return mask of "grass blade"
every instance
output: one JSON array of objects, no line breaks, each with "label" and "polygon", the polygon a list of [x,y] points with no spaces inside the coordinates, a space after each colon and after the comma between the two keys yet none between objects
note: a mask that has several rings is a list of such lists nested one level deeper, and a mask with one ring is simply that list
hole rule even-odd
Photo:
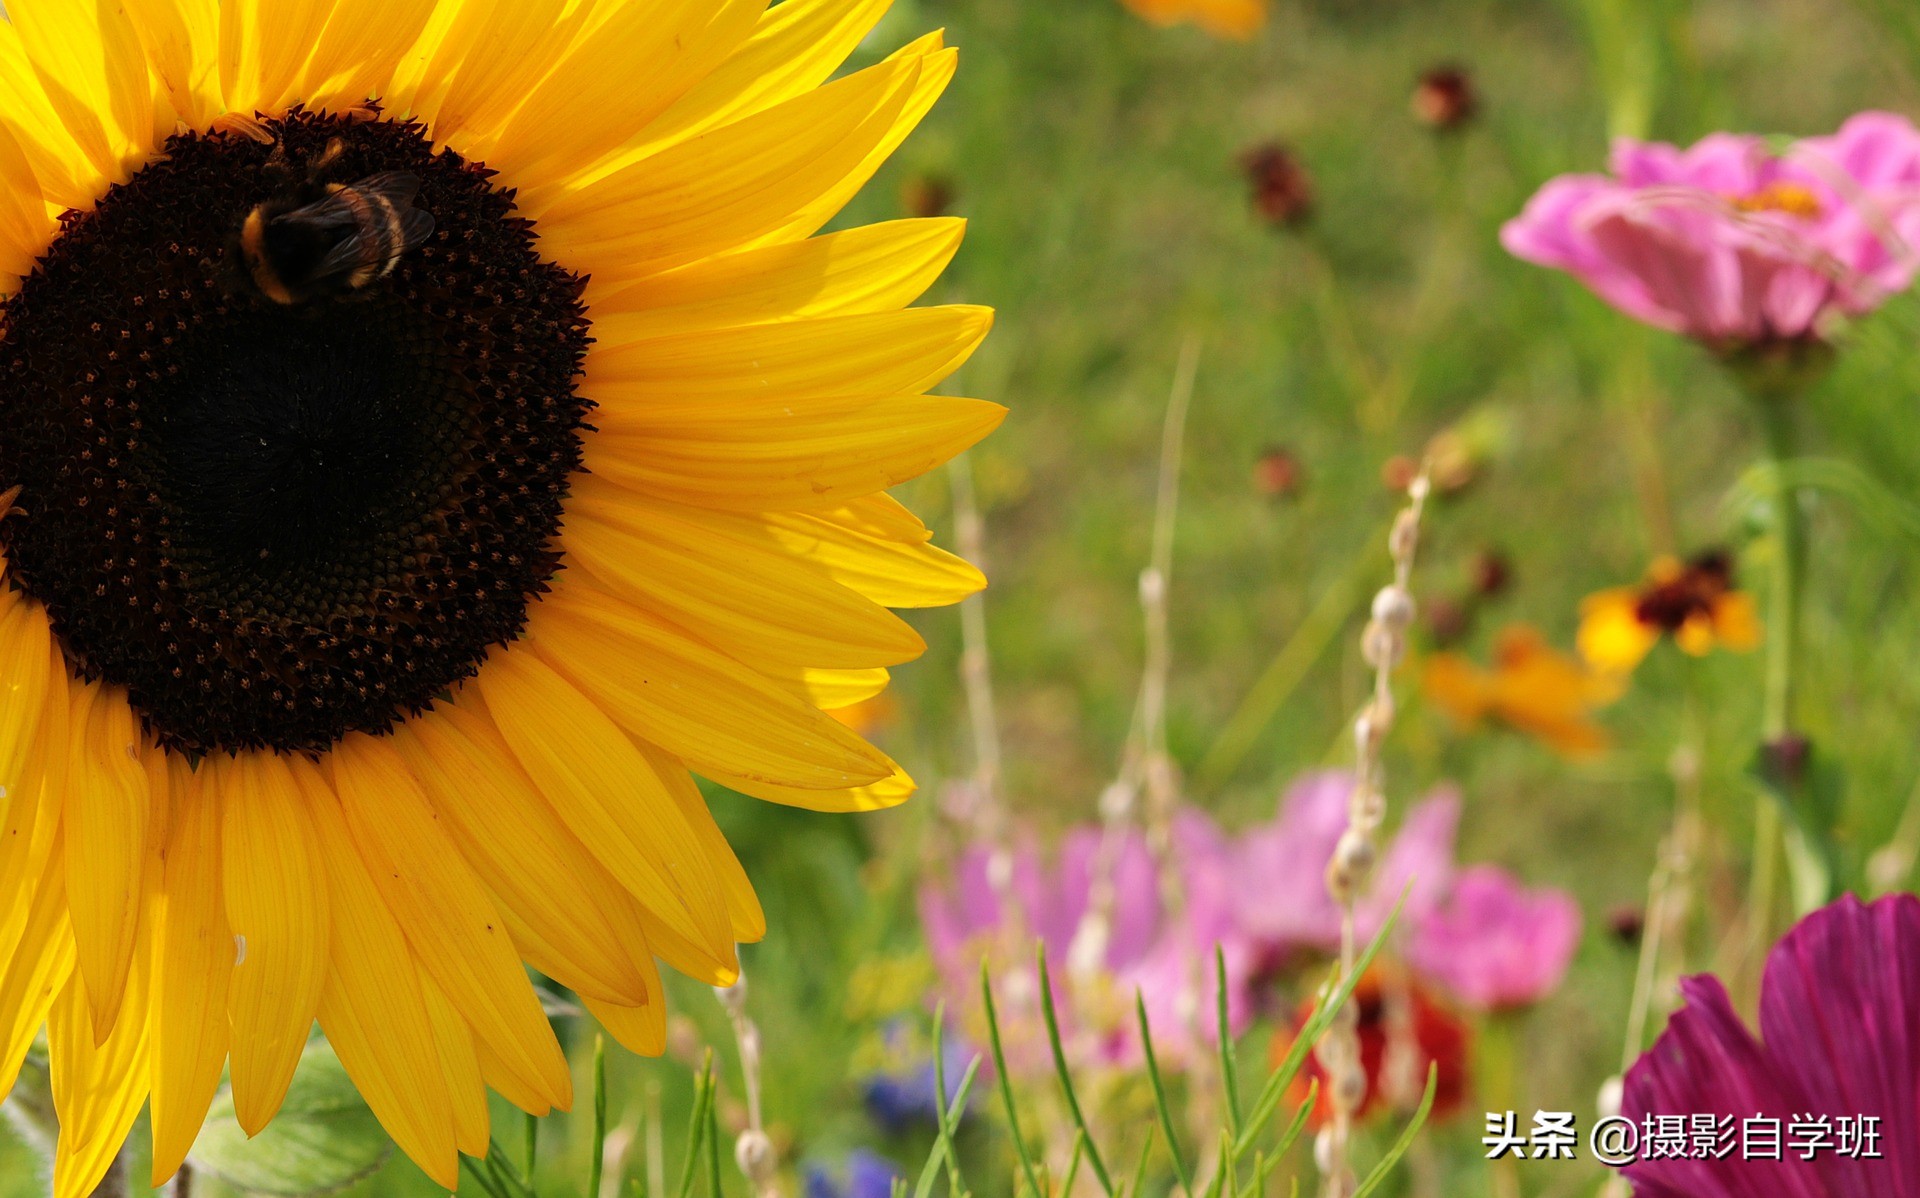
[{"label": "grass blade", "polygon": [[1086,1149],[1091,1145],[1083,1130],[1076,1129],[1072,1151],[1060,1194],[1060,1198],[1071,1198],[1074,1183]]},{"label": "grass blade", "polygon": [[695,1181],[702,1142],[704,1138],[710,1109],[714,1098],[715,1079],[713,1073],[713,1054],[709,1048],[701,1071],[696,1078],[695,1098],[687,1138],[687,1153],[676,1194],[680,1198],[690,1198]]},{"label": "grass blade", "polygon": [[1319,1086],[1318,1080],[1314,1079],[1309,1086],[1308,1094],[1297,1110],[1293,1120],[1275,1147],[1272,1162],[1268,1164],[1269,1169],[1289,1152],[1306,1127],[1309,1117],[1317,1102]]},{"label": "grass blade", "polygon": [[[944,1048],[943,1038],[945,1014],[945,1005],[943,1001],[936,1009],[932,1041],[936,1115],[943,1142],[948,1138],[946,1130],[949,1124],[949,1113],[946,1092]],[[944,1154],[946,1159],[950,1194],[956,1197],[966,1193],[957,1152],[952,1151],[950,1144]],[[957,1107],[953,1122],[956,1127],[964,1111],[964,1106]],[[973,1061],[976,1066],[980,1058],[976,1056]]]},{"label": "grass blade", "polygon": [[1227,972],[1223,947],[1216,943],[1215,951],[1217,1038],[1227,1127],[1231,1135],[1237,1139],[1240,1131],[1239,1120],[1240,1105],[1237,1074],[1228,1005]]},{"label": "grass blade", "polygon": [[[914,1191],[914,1198],[928,1198],[944,1162],[955,1155],[953,1138],[965,1109],[967,1100],[982,1060],[977,1055],[970,1064],[955,1094],[954,1102],[948,1113],[941,1121],[934,1147],[923,1167]],[[963,1191],[953,1191],[948,1198],[965,1198]]]},{"label": "grass blade", "polygon": [[1167,1099],[1152,1042],[1150,1029],[1142,992],[1136,988],[1136,1011],[1144,1057],[1161,1128],[1167,1140],[1168,1152],[1172,1160],[1176,1176],[1188,1198],[1193,1198],[1192,1182],[1181,1155],[1169,1103]]},{"label": "grass blade", "polygon": [[709,1198],[723,1198],[720,1144],[720,1129],[718,1121],[717,1103],[712,1092],[717,1089],[717,1079],[710,1082],[710,1093],[706,1104],[707,1122],[706,1134]]},{"label": "grass blade", "polygon": [[589,1176],[584,1198],[599,1198],[603,1177],[607,1122],[606,1042],[604,1033],[596,1034],[593,1064],[593,1085],[594,1089],[592,1154],[589,1166]]},{"label": "grass blade", "polygon": [[1112,1181],[1091,1135],[1075,1090],[1065,1057],[1046,959],[1045,947],[1042,943],[1037,952],[1037,964],[1040,983],[1042,1011],[1054,1065],[1074,1123],[1085,1140],[1087,1160],[1101,1186],[1103,1193],[1111,1197],[1114,1193]]},{"label": "grass blade", "polygon": [[1126,1198],[1139,1198],[1144,1189],[1149,1161],[1154,1144],[1155,1128],[1150,1124],[1147,1128],[1140,1156],[1134,1173],[1131,1187],[1126,1194]]},{"label": "grass blade", "polygon": [[1431,1112],[1437,1090],[1437,1063],[1430,1066],[1428,1081],[1422,1101],[1401,1136],[1354,1193],[1353,1198],[1364,1198],[1381,1184],[1408,1150]]},{"label": "grass blade", "polygon": [[1020,1127],[1017,1106],[1004,1053],[1002,1038],[995,1007],[987,962],[982,959],[981,982],[985,1017],[988,1026],[990,1045],[1011,1136],[1022,1171],[1033,1198],[1046,1198],[1046,1191],[1042,1189]]}]

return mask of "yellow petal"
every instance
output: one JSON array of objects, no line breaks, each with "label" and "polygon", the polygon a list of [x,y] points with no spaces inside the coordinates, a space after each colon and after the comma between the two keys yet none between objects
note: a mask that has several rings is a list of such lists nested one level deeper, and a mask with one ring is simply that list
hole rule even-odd
[{"label": "yellow petal", "polygon": [[217,794],[179,758],[168,756],[175,800],[151,921],[154,1037],[152,1051],[153,1184],[157,1187],[175,1174],[191,1148],[219,1086],[228,1051],[228,995],[236,947],[224,908],[221,845],[222,816]]},{"label": "yellow petal", "polygon": [[1675,643],[1684,652],[1692,656],[1703,656],[1712,650],[1715,644],[1714,623],[1710,613],[1697,612],[1686,617],[1674,634]]},{"label": "yellow petal", "polygon": [[666,1014],[664,1002],[657,1001],[638,1007],[620,1007],[586,998],[584,1005],[616,1041],[630,1051],[644,1056],[657,1057],[664,1054],[666,1045]]},{"label": "yellow petal", "polygon": [[923,544],[931,539],[933,533],[914,513],[889,494],[876,494],[851,501],[844,507],[819,516],[863,536],[884,541],[896,541],[908,544]]},{"label": "yellow petal", "polygon": [[605,175],[529,194],[522,204],[537,221],[543,247],[554,260],[573,269],[633,278],[670,269],[740,245],[791,220],[808,202],[828,193],[875,148],[896,121],[921,71],[917,60],[875,66],[739,121],[676,144]]},{"label": "yellow petal", "polygon": [[[43,878],[35,878],[25,895],[26,902],[16,935],[0,946],[5,952],[0,955],[0,1102],[12,1091],[27,1053],[45,1022],[56,997],[64,990],[74,973],[75,955],[64,885],[64,872],[55,861]],[[91,1028],[85,1034],[91,1043]]]},{"label": "yellow petal", "polygon": [[68,780],[66,855],[67,886],[81,973],[85,976],[96,1042],[104,1043],[119,1014],[139,930],[144,883],[151,794],[133,711],[122,692],[95,683],[74,688]]},{"label": "yellow petal", "polygon": [[432,977],[480,1037],[542,1087],[543,1097],[563,1110],[571,1103],[571,1081],[563,1055],[497,910],[442,825],[404,762],[386,740],[355,733],[335,746],[331,758],[336,786],[351,836],[426,974]]},{"label": "yellow petal", "polygon": [[430,981],[424,981],[421,990],[452,1105],[454,1139],[460,1152],[473,1157],[486,1157],[491,1137],[491,1120],[486,1084],[479,1062],[472,1031],[440,989]]},{"label": "yellow petal", "polygon": [[887,607],[916,608],[950,605],[982,590],[987,581],[978,569],[962,559],[926,543],[875,535],[870,520],[872,509],[854,506],[815,512],[786,512],[763,517],[776,539],[809,562],[822,567],[839,582]]},{"label": "yellow petal", "polygon": [[72,0],[9,0],[6,13],[36,79],[74,143],[104,183],[124,182],[152,149],[155,124],[146,56],[124,4],[77,3]]},{"label": "yellow petal", "polygon": [[957,70],[957,52],[943,48],[942,36],[935,32],[898,51],[889,61],[913,61],[920,65],[913,89],[878,143],[868,153],[859,166],[818,197],[808,201],[790,221],[758,238],[758,242],[768,244],[809,238],[840,212],[847,202],[864,187],[878,169],[894,153],[936,103]]},{"label": "yellow petal", "polygon": [[[38,259],[51,242],[57,226],[21,142],[9,126],[0,122],[0,277],[0,296],[17,290],[19,280],[30,274]],[[15,595],[14,602],[25,606],[25,598]]]},{"label": "yellow petal", "polygon": [[174,116],[196,129],[205,129],[222,110],[219,79],[219,0],[122,0],[141,42],[153,75]]},{"label": "yellow petal", "polygon": [[603,711],[526,646],[495,652],[481,669],[476,685],[501,736],[577,838],[648,911],[717,960],[732,966],[733,949],[724,903],[698,838],[641,754]]},{"label": "yellow petal", "polygon": [[240,112],[278,114],[304,82],[304,66],[332,13],[335,0],[222,0],[220,77],[227,107]]},{"label": "yellow petal", "polygon": [[570,832],[487,722],[466,709],[445,703],[396,731],[392,739],[475,871],[506,914],[526,928],[515,940],[535,968],[574,990],[613,1002],[639,1003],[648,995],[644,978],[630,961],[621,938],[632,933],[614,921],[631,909],[629,897]]},{"label": "yellow petal", "polygon": [[502,1060],[486,1041],[476,1037],[472,1043],[487,1085],[515,1107],[537,1118],[543,1118],[551,1112],[552,1106],[542,1095],[538,1086],[522,1077]]},{"label": "yellow petal", "polygon": [[1630,674],[1658,640],[1659,631],[1641,622],[1637,613],[1637,591],[1631,588],[1615,588],[1589,596],[1581,605],[1581,620],[1576,638],[1576,646],[1582,658],[1595,669],[1615,674]]},{"label": "yellow petal", "polygon": [[[686,821],[692,826],[717,879],[725,901],[734,940],[741,943],[759,942],[766,933],[765,915],[748,876],[713,817],[695,782],[681,762],[653,746],[642,743],[638,746]],[[657,988],[652,992],[655,998],[661,997]]]},{"label": "yellow petal", "polygon": [[45,611],[0,580],[0,816],[5,814],[10,798],[19,791],[21,779],[48,692],[48,681],[54,665],[50,652],[51,635]]},{"label": "yellow petal", "polygon": [[871,783],[892,772],[885,756],[840,725],[749,668],[696,641],[674,626],[575,581],[560,584],[538,605],[527,638],[539,654],[631,734],[661,746],[701,772],[714,767],[782,785],[825,788]]},{"label": "yellow petal", "polygon": [[47,685],[35,733],[14,794],[0,810],[0,960],[20,938],[33,897],[49,867],[61,877],[64,904],[65,854],[54,855],[56,840],[65,808],[71,701],[64,657],[57,647],[49,646]]},{"label": "yellow petal", "polygon": [[449,8],[450,18],[443,29],[430,28],[422,42],[431,46],[431,58],[420,74],[422,83],[410,98],[415,111],[428,122],[437,141],[465,151],[483,147],[498,131],[501,123],[551,71],[585,25],[595,6],[560,0],[465,0]]},{"label": "yellow petal", "polygon": [[551,74],[507,120],[485,155],[489,166],[501,171],[507,185],[576,173],[630,139],[723,60],[748,37],[767,4],[764,0],[652,0],[613,5],[599,26],[584,34]]},{"label": "yellow petal", "polygon": [[701,770],[701,775],[742,794],[782,805],[828,813],[851,813],[887,809],[905,802],[918,788],[909,776],[895,767],[894,772],[880,781],[866,786],[825,790],[815,790],[773,785],[721,771]]},{"label": "yellow petal", "polygon": [[761,511],[830,508],[920,476],[980,441],[1002,423],[1007,409],[984,401],[938,396],[906,396],[859,404],[770,398],[716,405],[704,419],[680,421],[671,426],[609,413],[602,431],[587,442],[587,468],[628,487],[672,501],[731,510]]},{"label": "yellow petal", "polygon": [[801,667],[872,668],[918,658],[926,644],[913,629],[884,608],[830,578],[779,543],[757,517],[719,513],[647,500],[588,474],[576,483],[561,541],[569,559],[596,577],[610,592],[664,616],[734,656],[758,664],[770,661]]},{"label": "yellow petal", "polygon": [[913,303],[931,286],[958,250],[966,223],[956,218],[893,221],[856,228],[794,243],[759,248],[707,259],[603,293],[588,290],[596,337],[611,344],[687,332],[800,319],[894,311]]},{"label": "yellow petal", "polygon": [[384,93],[400,59],[413,47],[435,10],[437,0],[334,0],[333,11],[304,71],[305,83],[298,96],[311,108],[329,109],[354,106]]},{"label": "yellow petal", "polygon": [[235,940],[235,961],[229,989],[231,1086],[239,1124],[250,1135],[257,1134],[280,1108],[308,1038],[326,979],[331,934],[326,871],[316,848],[309,796],[296,778],[291,760],[257,751],[234,759],[211,757],[200,768],[213,770],[201,793],[216,792],[223,816],[221,843],[226,912]]},{"label": "yellow petal", "polygon": [[1712,614],[1714,631],[1721,644],[1731,651],[1746,652],[1758,647],[1762,639],[1762,627],[1752,596],[1744,592],[1735,591],[1722,595],[1714,604]]},{"label": "yellow petal", "polygon": [[20,36],[9,22],[0,21],[0,122],[22,152],[48,204],[83,209],[90,207],[107,185],[60,120],[36,76]]},{"label": "yellow petal", "polygon": [[811,668],[797,669],[766,663],[755,663],[761,673],[791,688],[813,706],[824,711],[831,711],[852,706],[874,698],[885,690],[890,680],[889,671],[882,669],[854,670],[832,670]]},{"label": "yellow petal", "polygon": [[441,1187],[455,1189],[459,1174],[453,1107],[438,1042],[412,952],[350,837],[337,799],[312,792],[310,813],[320,857],[324,861],[329,902],[329,969],[318,1007],[318,1019],[342,1064],[380,1122],[406,1154]]},{"label": "yellow petal", "polygon": [[791,403],[806,400],[834,401],[827,411],[849,411],[887,396],[913,396],[945,378],[971,355],[992,328],[992,310],[969,306],[943,306],[690,333],[598,346],[589,354],[587,368],[593,397],[604,406],[595,415],[596,426],[628,435],[664,436],[693,423],[724,429],[750,424],[768,409],[746,404]]},{"label": "yellow petal", "polygon": [[733,55],[646,128],[643,151],[730,123],[813,90],[828,79],[875,26],[891,5],[891,0],[787,0],[767,10],[749,40]]},{"label": "yellow petal", "polygon": [[75,970],[48,1015],[47,1032],[53,1099],[60,1126],[54,1173],[53,1198],[87,1198],[105,1175],[148,1097],[149,1074],[148,962],[139,959],[128,974],[124,998],[114,1002],[125,1009],[104,1041],[96,1044],[94,1030],[102,1021],[92,1009],[83,974]]}]

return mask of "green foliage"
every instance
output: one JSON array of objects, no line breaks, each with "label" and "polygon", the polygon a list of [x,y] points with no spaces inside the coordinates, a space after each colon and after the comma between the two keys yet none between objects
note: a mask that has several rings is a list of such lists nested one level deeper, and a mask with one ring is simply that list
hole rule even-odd
[{"label": "green foliage", "polygon": [[191,1167],[250,1193],[298,1198],[341,1191],[375,1172],[391,1153],[391,1143],[353,1085],[334,1053],[322,1040],[307,1048],[280,1112],[260,1135],[249,1140],[239,1128],[229,1093],[218,1096],[190,1157]]}]

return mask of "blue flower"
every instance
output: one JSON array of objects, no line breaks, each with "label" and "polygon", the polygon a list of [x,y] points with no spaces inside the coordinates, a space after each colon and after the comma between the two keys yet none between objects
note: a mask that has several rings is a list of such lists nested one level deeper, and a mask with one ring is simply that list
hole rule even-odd
[{"label": "blue flower", "polygon": [[905,1180],[905,1171],[889,1159],[864,1149],[855,1149],[848,1153],[844,1163],[844,1178],[837,1172],[817,1164],[809,1166],[805,1175],[805,1198],[891,1198],[895,1182]]},{"label": "blue flower", "polygon": [[[869,1115],[884,1132],[897,1135],[919,1126],[938,1129],[938,1110],[935,1100],[937,1085],[935,1068],[930,1058],[906,1059],[900,1068],[881,1071],[868,1076],[863,1083],[863,1096]],[[973,1047],[949,1033],[943,1039],[942,1054],[948,1104],[954,1101],[967,1069],[977,1054]],[[898,1046],[904,1041],[905,1030],[898,1026],[889,1032],[889,1040]]]}]

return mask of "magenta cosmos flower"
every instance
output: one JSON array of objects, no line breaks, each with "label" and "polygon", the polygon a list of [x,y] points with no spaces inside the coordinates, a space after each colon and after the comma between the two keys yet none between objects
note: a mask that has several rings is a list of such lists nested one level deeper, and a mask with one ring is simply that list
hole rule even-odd
[{"label": "magenta cosmos flower", "polygon": [[1687,149],[1623,139],[1614,146],[1611,175],[1568,175],[1549,181],[1501,232],[1504,246],[1521,259],[1567,271],[1612,305],[1643,321],[1728,350],[1767,343],[1821,338],[1838,318],[1863,315],[1913,282],[1920,234],[1920,133],[1906,117],[1869,111],[1850,118],[1836,134],[1779,145],[1755,135],[1714,134]]},{"label": "magenta cosmos flower", "polygon": [[1175,820],[1173,852],[1182,884],[1178,917],[1167,909],[1155,863],[1143,837],[1130,831],[1112,845],[1111,872],[1114,899],[1102,933],[1090,936],[1091,895],[1107,834],[1099,828],[1075,829],[1051,857],[1027,845],[1013,853],[1004,895],[991,881],[991,850],[977,845],[963,852],[950,880],[922,888],[919,901],[923,928],[940,975],[940,989],[950,1008],[978,1015],[981,961],[992,960],[996,1002],[1012,1070],[1023,1072],[1049,1068],[1032,954],[1036,940],[1046,948],[1063,1038],[1082,1063],[1134,1067],[1141,1059],[1134,994],[1145,1000],[1157,1058],[1169,1069],[1184,1065],[1204,1043],[1213,1043],[1216,1021],[1215,946],[1227,957],[1229,1025],[1236,1034],[1245,1029],[1253,1008],[1246,985],[1252,954],[1234,919],[1228,844],[1204,814],[1184,810]]},{"label": "magenta cosmos flower", "polygon": [[1411,922],[1405,953],[1408,963],[1470,1006],[1482,1010],[1505,1010],[1531,1005],[1558,989],[1579,942],[1582,919],[1577,904],[1565,893],[1550,889],[1530,890],[1501,868],[1481,864],[1459,873],[1444,901]]},{"label": "magenta cosmos flower", "polygon": [[[1864,904],[1849,896],[1803,919],[1770,953],[1763,978],[1758,1041],[1744,1026],[1717,978],[1702,975],[1682,982],[1686,1005],[1626,1076],[1622,1114],[1643,1124],[1651,1116],[1680,1116],[1690,1126],[1701,1118],[1731,1119],[1733,1150],[1720,1160],[1690,1150],[1684,1157],[1651,1160],[1643,1140],[1640,1162],[1625,1169],[1638,1198],[1920,1198],[1920,949],[1920,900],[1904,894]],[[1768,1130],[1778,1121],[1781,1159],[1754,1159],[1749,1119]],[[1862,1118],[1878,1120],[1873,1143],[1859,1133]],[[1806,1147],[1817,1139],[1823,1141],[1807,1160]]]}]

